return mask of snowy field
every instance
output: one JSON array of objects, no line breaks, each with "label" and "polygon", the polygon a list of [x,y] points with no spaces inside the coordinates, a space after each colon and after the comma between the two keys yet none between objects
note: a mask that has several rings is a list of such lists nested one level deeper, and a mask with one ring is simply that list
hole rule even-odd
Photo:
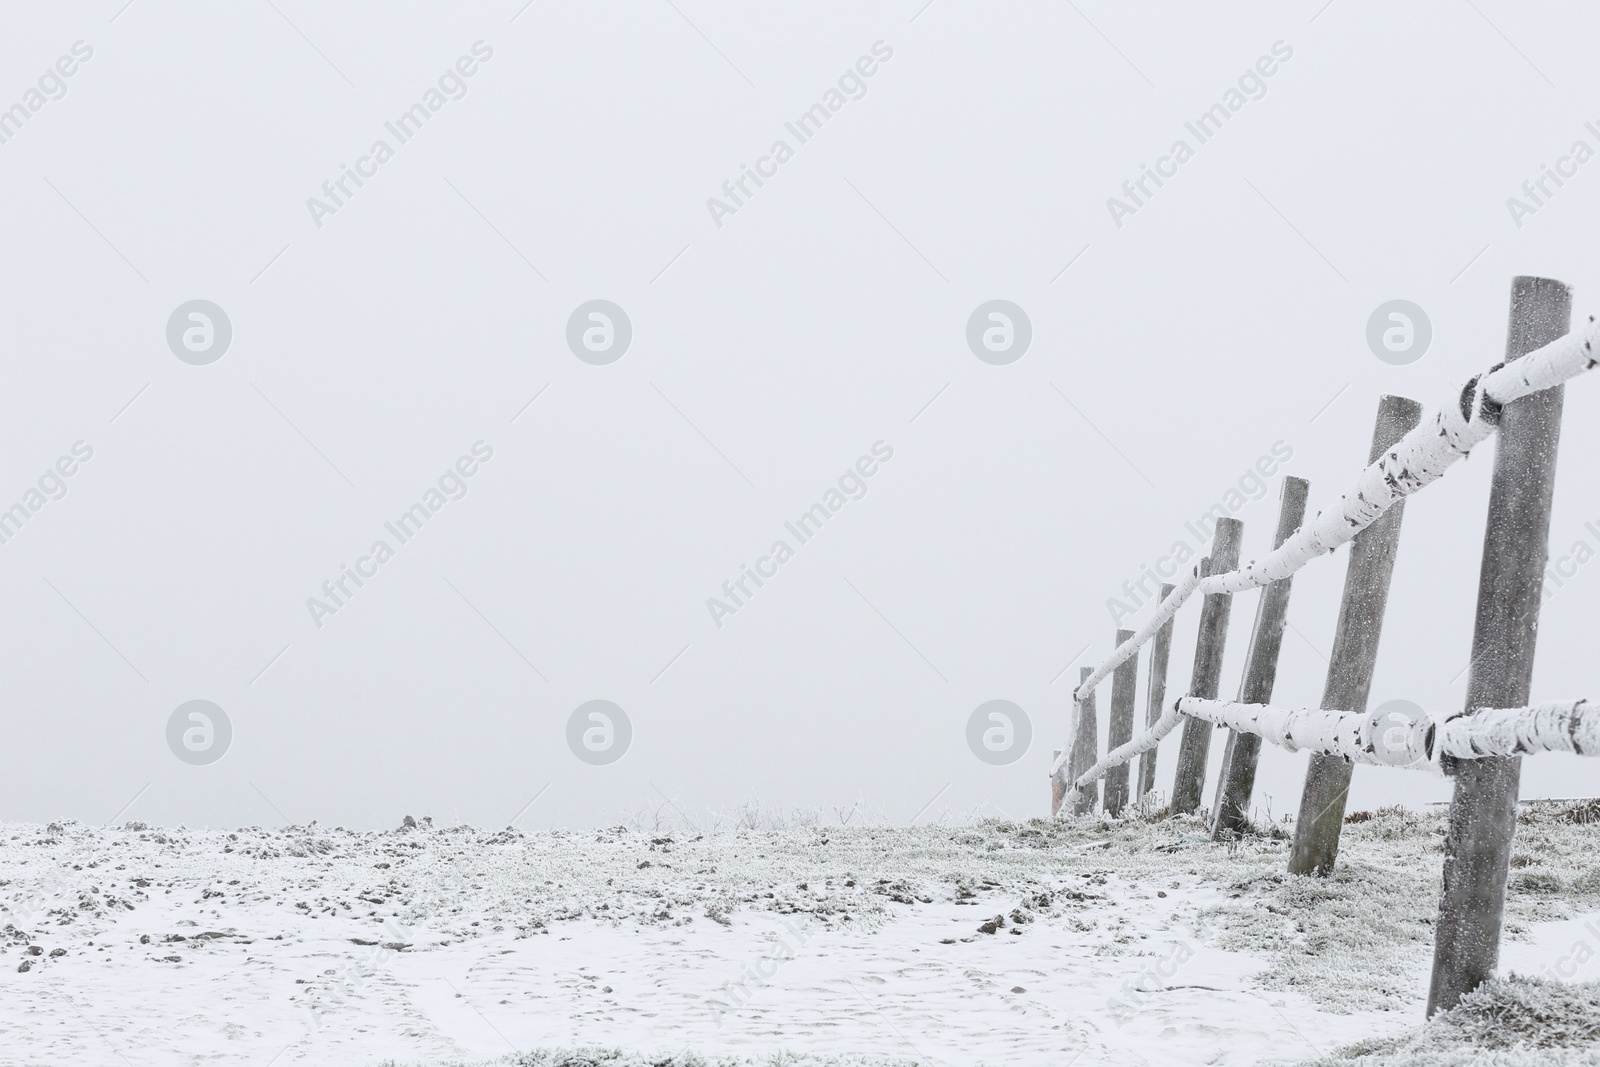
[{"label": "snowy field", "polygon": [[[1339,873],[1323,881],[1285,876],[1286,839],[1276,833],[1216,847],[1193,820],[1074,825],[1037,822],[914,827],[794,825],[781,829],[643,829],[530,833],[419,825],[373,834],[317,826],[219,831],[0,824],[0,1062],[32,1065],[480,1063],[520,1052],[528,1064],[591,1062],[537,1051],[584,1046],[626,1050],[621,1063],[767,1060],[784,1051],[806,1062],[957,1064],[1196,1064],[1437,1062],[1433,1059],[1343,1058],[1355,1042],[1415,1042],[1426,990],[1444,830],[1439,817],[1385,813],[1348,824]],[[1600,829],[1583,809],[1546,806],[1526,810],[1514,860],[1503,970],[1582,983],[1600,978]],[[1592,1050],[1484,1053],[1483,1063],[1598,1063]]]}]

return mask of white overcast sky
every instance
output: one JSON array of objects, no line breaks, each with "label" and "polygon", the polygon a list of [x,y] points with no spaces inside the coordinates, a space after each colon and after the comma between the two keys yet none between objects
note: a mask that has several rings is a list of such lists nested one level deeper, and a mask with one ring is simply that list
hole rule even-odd
[{"label": "white overcast sky", "polygon": [[[7,8],[0,40],[0,105],[30,112],[0,148],[0,507],[15,505],[79,440],[94,453],[0,550],[0,819],[390,826],[406,813],[492,825],[598,825],[630,807],[849,806],[900,822],[952,813],[1042,815],[1076,668],[1110,649],[1108,600],[1280,441],[1321,508],[1347,486],[1364,460],[1379,395],[1399,392],[1432,407],[1502,354],[1510,278],[1527,272],[1568,281],[1580,316],[1600,307],[1600,161],[1589,161],[1519,221],[1506,201],[1594,132],[1600,11],[1504,3],[1151,5],[893,1],[752,5],[710,0],[338,5],[107,0]],[[1493,444],[1409,503],[1373,699],[1461,706]],[[1600,379],[1570,386],[1552,539],[1559,557],[1581,538],[1600,549]],[[1535,699],[1594,693],[1600,563],[1551,598],[1540,629]],[[1276,702],[1319,698],[1346,559],[1342,552],[1296,578]],[[705,603],[881,440],[894,455],[720,630]],[[320,629],[306,605],[478,441],[494,451],[453,499]],[[1021,761],[994,767],[968,751],[967,716],[991,698],[1025,708],[1035,736]],[[567,749],[568,715],[593,698],[625,708],[634,736],[621,761],[591,767]],[[1412,300],[1432,321],[1432,347],[1411,366],[1381,363],[1364,339],[1375,307]],[[192,767],[168,751],[168,717],[195,698],[224,708],[234,735],[221,761]],[[568,350],[567,318],[595,298],[624,308],[634,335],[621,360],[597,367]],[[196,298],[222,307],[234,335],[222,359],[191,366],[167,347],[168,316]],[[1033,333],[1022,359],[996,367],[967,348],[967,318],[996,298],[1023,308]],[[1358,769],[1352,807],[1446,799],[1448,784],[1416,772]],[[877,45],[892,54],[805,144],[786,129]],[[1524,796],[1593,794],[1597,766],[1545,755],[1524,765]],[[1206,144],[1185,130],[1276,47],[1289,56]],[[472,75],[404,145],[385,130],[482,41]],[[1106,201],[1184,138],[1195,153],[1118,227]],[[795,151],[719,226],[706,202],[782,138]],[[1278,816],[1294,810],[1306,756],[1267,751],[1256,796]],[[395,150],[330,216],[306,204],[382,138]],[[1276,511],[1277,480],[1243,512],[1247,555],[1265,550]],[[1236,601],[1223,692],[1237,688],[1255,596]],[[1168,687],[1184,691],[1197,615],[1180,615]]]}]

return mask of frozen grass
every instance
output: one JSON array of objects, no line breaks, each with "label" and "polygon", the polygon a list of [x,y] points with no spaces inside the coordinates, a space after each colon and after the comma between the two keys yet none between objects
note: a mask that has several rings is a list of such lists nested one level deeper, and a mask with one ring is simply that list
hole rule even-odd
[{"label": "frozen grass", "polygon": [[[1301,1067],[1593,1067],[1600,1064],[1600,983],[1570,985],[1538,978],[1494,980],[1462,1000],[1459,1006],[1403,1037],[1358,1043]],[[918,1061],[838,1056],[819,1057],[787,1055],[754,1059],[717,1057],[706,1060],[692,1053],[650,1055],[591,1048],[540,1050],[474,1063],[470,1067],[913,1067]],[[457,1063],[432,1067],[469,1067]],[[383,1067],[400,1067],[391,1060]]]},{"label": "frozen grass", "polygon": [[[833,932],[868,931],[932,905],[971,904],[974,920],[1004,913],[1023,937],[1045,926],[1084,934],[1100,957],[1149,955],[1175,926],[1198,943],[1264,960],[1256,988],[1297,992],[1325,1012],[1390,1010],[1421,1018],[1420,988],[1431,953],[1442,857],[1443,815],[1390,810],[1352,814],[1344,829],[1339,868],[1328,879],[1291,878],[1284,873],[1288,844],[1283,826],[1270,824],[1225,845],[1211,843],[1203,820],[1149,812],[1139,818],[889,826],[858,808],[777,816],[752,806],[692,825],[658,809],[601,832],[437,829],[427,820],[383,833],[308,826],[233,831],[0,824],[0,967],[47,984],[88,958],[144,969],[221,957],[243,915],[255,937],[304,945],[326,937],[385,947],[397,922],[418,953],[498,935],[504,940],[569,934],[577,923],[663,927],[732,923],[737,913],[797,914]],[[1594,846],[1600,803],[1527,807],[1521,813],[1509,889],[1507,937],[1525,938],[1529,924],[1600,909],[1600,855]],[[1401,1045],[1352,1052],[1352,1056],[1437,1056],[1394,1063],[1455,1062],[1433,1045],[1474,1040],[1471,1019],[1502,1019],[1487,1008],[1435,1024]],[[507,1064],[685,1067],[702,1061],[589,1050],[533,1053]],[[1545,1009],[1583,1020],[1585,1010],[1534,984],[1539,996],[1501,993],[1503,1017],[1533,1027]],[[1484,1047],[1482,1064],[1536,1062],[1517,1049]],[[868,1061],[793,1059],[745,1063],[816,1067]],[[316,1000],[327,980],[313,975],[295,996]],[[1563,1045],[1560,1063],[1593,1063]],[[704,1067],[734,1067],[738,1060],[707,1060]],[[1166,910],[1159,924],[1142,900]]]},{"label": "frozen grass", "polygon": [[1538,978],[1514,978],[1492,981],[1464,998],[1454,1010],[1442,1013],[1415,1032],[1400,1038],[1360,1043],[1305,1067],[1532,1067],[1562,1067],[1600,1064],[1600,983],[1565,984]]},{"label": "frozen grass", "polygon": [[[1444,825],[1443,814],[1420,814],[1397,808],[1351,814],[1343,831],[1339,865],[1329,878],[1290,877],[1279,863],[1264,865],[1230,887],[1238,901],[1202,912],[1201,922],[1219,942],[1237,950],[1258,953],[1273,962],[1257,979],[1264,988],[1294,990],[1307,994],[1325,1011],[1415,1010],[1415,971],[1418,954],[1430,955],[1440,890]],[[1506,934],[1512,940],[1524,935],[1530,922],[1565,919],[1600,906],[1600,857],[1593,849],[1593,829],[1582,829],[1594,804],[1571,806],[1531,806],[1521,811],[1509,889]]]},{"label": "frozen grass", "polygon": [[[1331,878],[1295,878],[1285,874],[1287,836],[1275,825],[1226,845],[1212,844],[1202,821],[1189,817],[974,823],[963,826],[812,825],[773,829],[739,828],[760,820],[748,811],[726,828],[700,834],[679,829],[526,832],[420,825],[386,832],[357,832],[315,826],[227,831],[159,830],[138,824],[107,830],[72,824],[0,826],[0,920],[0,958],[40,938],[47,929],[128,911],[159,893],[294,909],[306,917],[338,916],[427,928],[440,938],[470,939],[493,930],[534,937],[569,919],[680,925],[707,919],[723,924],[740,909],[806,915],[832,929],[864,929],[879,925],[896,906],[994,897],[996,905],[1058,912],[1109,879],[1128,890],[1223,886],[1227,901],[1197,912],[1197,935],[1220,947],[1266,958],[1261,987],[1304,992],[1325,1010],[1414,1009],[1416,961],[1430,953],[1442,858],[1443,816],[1394,810],[1353,814],[1344,828],[1340,864]],[[1600,907],[1600,864],[1589,805],[1533,806],[1521,814],[1510,885],[1507,937],[1520,937],[1529,922],[1567,918]]]}]

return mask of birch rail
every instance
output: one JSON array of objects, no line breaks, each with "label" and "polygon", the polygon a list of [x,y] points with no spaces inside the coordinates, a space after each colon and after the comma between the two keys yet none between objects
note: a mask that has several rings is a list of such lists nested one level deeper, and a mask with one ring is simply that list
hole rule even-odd
[{"label": "birch rail", "polygon": [[[1436,410],[1375,463],[1369,464],[1335,506],[1325,509],[1276,550],[1235,570],[1203,577],[1198,563],[1176,586],[1144,626],[1093,669],[1072,695],[1075,703],[1141,649],[1193,594],[1235,593],[1267,585],[1294,574],[1308,562],[1347,543],[1399,501],[1434,482],[1497,430],[1501,408],[1513,401],[1561,384],[1600,365],[1594,346],[1600,338],[1600,325],[1592,315],[1582,331],[1570,333],[1509,363],[1496,365],[1469,380],[1456,397]],[[1132,747],[1135,755],[1155,746],[1147,733],[1116,751]],[[1055,773],[1071,748],[1069,744],[1050,770]]]},{"label": "birch rail", "polygon": [[1293,708],[1186,697],[1177,698],[1152,732],[1111,752],[1078,778],[1085,785],[1144,750],[1144,743],[1156,743],[1187,716],[1258,736],[1289,751],[1311,751],[1363,764],[1396,767],[1425,767],[1439,773],[1441,756],[1466,759],[1558,752],[1600,757],[1600,703],[1588,700],[1549,702],[1511,709],[1481,709],[1437,721],[1425,716],[1414,719],[1380,711],[1363,714],[1323,709]]},{"label": "birch rail", "polygon": [[[1073,699],[1076,759],[1065,772],[1052,766],[1052,782],[1070,812],[1094,810],[1092,787],[1111,770],[1155,749],[1183,722],[1186,750],[1213,725],[1312,756],[1287,870],[1293,875],[1324,876],[1333,870],[1353,768],[1359,764],[1433,771],[1453,778],[1427,1015],[1451,1008],[1498,969],[1522,756],[1550,752],[1600,757],[1600,701],[1531,702],[1531,687],[1566,382],[1596,367],[1600,327],[1592,317],[1579,332],[1570,334],[1571,289],[1556,279],[1520,275],[1512,281],[1506,360],[1472,378],[1452,400],[1418,423],[1415,403],[1385,397],[1365,469],[1340,500],[1285,538],[1282,518],[1271,553],[1238,567],[1236,521],[1226,541],[1219,531],[1210,556],[1163,593],[1153,617],[1094,668],[1083,668]],[[1312,559],[1354,540],[1322,708],[1274,707],[1265,688],[1244,682],[1237,701],[1220,700],[1212,677],[1191,682],[1190,694],[1167,703],[1153,691],[1149,727],[1092,762],[1098,739],[1078,710],[1093,700],[1097,684],[1135,658],[1152,636],[1170,634],[1174,615],[1195,592],[1207,597],[1196,648],[1220,642],[1206,621],[1216,602],[1254,587],[1271,587],[1287,598],[1287,579]],[[1438,479],[1482,441],[1497,434],[1464,710],[1437,717],[1398,701],[1369,711],[1366,705],[1381,632],[1383,603],[1398,544],[1402,501]],[[1169,813],[1194,812],[1202,789],[1193,756],[1174,782]],[[1249,788],[1231,790],[1227,766],[1217,786],[1216,814],[1249,804]]]}]

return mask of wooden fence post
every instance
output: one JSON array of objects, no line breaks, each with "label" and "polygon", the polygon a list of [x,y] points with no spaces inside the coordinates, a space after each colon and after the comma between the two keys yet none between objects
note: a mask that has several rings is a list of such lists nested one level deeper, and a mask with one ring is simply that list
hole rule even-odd
[{"label": "wooden fence post", "polygon": [[[1227,628],[1231,606],[1231,594],[1208,594],[1204,599],[1188,695],[1213,699],[1218,695]],[[1202,720],[1185,718],[1170,808],[1173,813],[1192,813],[1200,807],[1213,724]],[[1205,565],[1206,575],[1233,571],[1238,566],[1242,537],[1242,523],[1232,518],[1218,518],[1210,553]]]},{"label": "wooden fence post", "polygon": [[[1135,716],[1138,658],[1136,654],[1117,667],[1113,673],[1111,702],[1108,718],[1107,753],[1131,740]],[[1118,814],[1128,805],[1130,766],[1123,764],[1108,771],[1104,779],[1103,800],[1105,813]],[[1114,648],[1133,639],[1136,631],[1117,629]]]},{"label": "wooden fence post", "polygon": [[[1528,703],[1548,539],[1564,389],[1559,386],[1514,401],[1501,409],[1480,576],[1466,708],[1522,706]],[[1520,775],[1519,756],[1445,761],[1445,771],[1456,777],[1448,826],[1428,1015],[1454,1007],[1461,998],[1493,974],[1497,964]],[[1570,290],[1554,280],[1519,275],[1513,282],[1506,357],[1508,362],[1569,332]]]},{"label": "wooden fence post", "polygon": [[[1292,576],[1264,587],[1259,598],[1238,699],[1242,703],[1269,703],[1274,685],[1291,591]],[[1224,840],[1242,834],[1249,827],[1249,812],[1261,743],[1260,735],[1230,731],[1220,772],[1213,817],[1213,840]],[[1286,475],[1280,489],[1280,511],[1272,548],[1277,549],[1303,524],[1310,484],[1303,479]]]},{"label": "wooden fence post", "polygon": [[[1174,619],[1170,617],[1159,629],[1153,639],[1147,679],[1147,705],[1146,728],[1153,727],[1165,712],[1164,704]],[[1155,788],[1158,748],[1153,748],[1139,757],[1137,800],[1142,802]],[[1164,602],[1175,588],[1172,584],[1162,584],[1158,602]]]},{"label": "wooden fence post", "polygon": [[[1336,630],[1320,708],[1355,712],[1365,712],[1377,654],[1405,505],[1402,499],[1352,540]],[[1335,864],[1354,765],[1338,757],[1312,754],[1304,783],[1288,869],[1293,874],[1328,874]],[[1384,395],[1380,400],[1368,462],[1375,462],[1421,420],[1421,405],[1407,398]]]},{"label": "wooden fence post", "polygon": [[[1064,799],[1066,791],[1069,786],[1066,780],[1067,768],[1064,766],[1057,769],[1051,776],[1051,805],[1050,809],[1052,817],[1058,815]],[[1052,765],[1054,766],[1059,759],[1061,754],[1060,750],[1052,750]]]},{"label": "wooden fence post", "polygon": [[[1078,708],[1069,761],[1068,786],[1095,764],[1098,750],[1098,731],[1095,695],[1091,689],[1085,696]],[[1078,815],[1093,813],[1099,799],[1100,782],[1096,781],[1082,790],[1071,814]],[[1084,667],[1080,669],[1080,687],[1093,672],[1092,668]]]}]

